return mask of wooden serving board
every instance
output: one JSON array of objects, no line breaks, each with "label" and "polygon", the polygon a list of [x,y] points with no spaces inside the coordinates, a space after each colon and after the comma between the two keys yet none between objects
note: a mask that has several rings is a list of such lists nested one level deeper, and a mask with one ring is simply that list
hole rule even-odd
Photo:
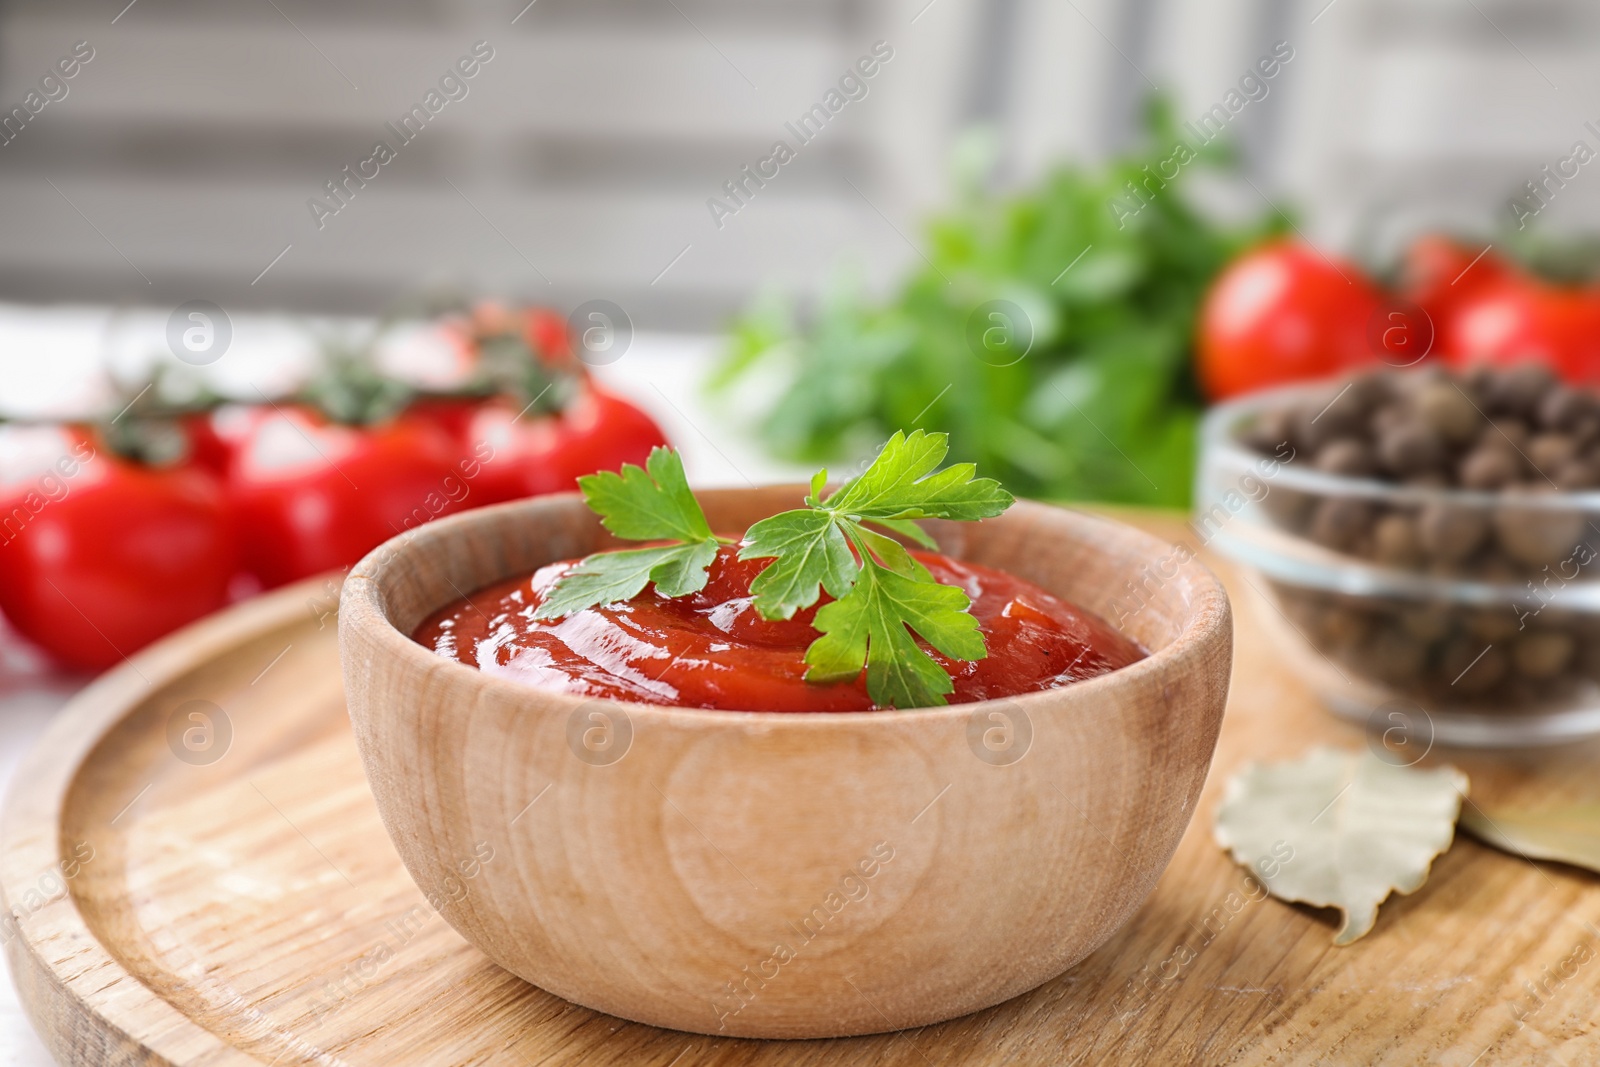
[{"label": "wooden serving board", "polygon": [[[996,1008],[919,1030],[863,1038],[800,1042],[723,1040],[656,1029],[594,1013],[527,985],[491,964],[429,909],[392,850],[366,786],[343,708],[330,598],[313,581],[248,603],[183,632],[95,682],[62,716],[16,777],[0,839],[0,889],[13,916],[3,936],[24,1004],[53,1053],[65,1064],[567,1065],[572,1064],[682,1065],[1190,1063],[1399,1064],[1591,1063],[1600,1059],[1593,1012],[1600,983],[1600,890],[1595,875],[1554,864],[1538,865],[1459,839],[1416,894],[1386,903],[1374,933],[1349,948],[1332,947],[1332,914],[1249,897],[1245,874],[1212,843],[1209,824],[1223,780],[1249,758],[1293,758],[1318,741],[1356,748],[1364,735],[1324,713],[1277,660],[1263,628],[1284,625],[1238,575],[1223,572],[1240,611],[1232,697],[1207,792],[1175,858],[1141,912],[1102,948],[1061,978]],[[1471,775],[1473,799],[1489,808],[1600,799],[1600,745],[1581,744],[1498,759],[1455,751],[1447,757]],[[1174,517],[1142,515],[1136,521],[1169,539],[1193,538]]]}]

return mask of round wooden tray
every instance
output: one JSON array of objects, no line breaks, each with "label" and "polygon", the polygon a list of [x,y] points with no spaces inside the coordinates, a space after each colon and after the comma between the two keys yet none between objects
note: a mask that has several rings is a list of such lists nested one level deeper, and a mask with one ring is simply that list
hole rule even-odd
[{"label": "round wooden tray", "polygon": [[[707,1038],[628,1023],[566,1003],[499,970],[440,919],[409,879],[384,832],[361,770],[343,706],[330,587],[316,580],[240,605],[151,647],[83,691],[19,770],[0,829],[0,892],[13,919],[1,935],[27,1012],[63,1064],[294,1065],[606,1064],[669,1065],[1188,1063],[1454,1063],[1593,1062],[1600,1049],[1590,1014],[1600,971],[1556,979],[1580,944],[1600,955],[1600,891],[1593,876],[1556,865],[1535,865],[1459,840],[1418,893],[1386,904],[1373,935],[1349,948],[1333,949],[1328,915],[1244,896],[1245,876],[1210,840],[1210,818],[1222,780],[1246,758],[1289,758],[1317,741],[1357,747],[1362,735],[1313,706],[1302,684],[1276,663],[1257,626],[1284,623],[1242,602],[1233,695],[1207,792],[1174,860],[1141,912],[1102,948],[1061,978],[993,1009],[920,1030],[836,1041],[768,1042]],[[1483,755],[1451,754],[1473,777],[1473,797],[1518,806],[1600,797],[1593,771],[1600,747],[1590,743],[1493,764]],[[1186,534],[1177,521],[1146,517],[1141,524],[1170,539]],[[1224,573],[1237,601],[1252,599],[1250,587]],[[1545,983],[1535,1004],[1522,981]]]}]

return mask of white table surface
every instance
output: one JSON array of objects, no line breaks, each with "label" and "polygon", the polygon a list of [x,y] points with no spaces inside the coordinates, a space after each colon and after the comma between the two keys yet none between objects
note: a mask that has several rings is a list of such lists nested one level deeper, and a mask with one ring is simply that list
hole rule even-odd
[{"label": "white table surface", "polygon": [[[713,338],[642,334],[619,361],[595,372],[609,387],[633,400],[652,414],[683,455],[692,485],[709,487],[805,480],[811,471],[767,460],[752,445],[748,426],[732,413],[756,410],[747,395],[742,401],[707,399],[699,386],[718,349]],[[0,623],[0,788],[7,788],[17,765],[60,708],[89,679],[55,673]],[[55,406],[86,378],[85,369],[93,364],[92,354],[68,352],[58,359],[15,361],[0,353],[0,380]],[[49,1067],[54,1062],[26,1019],[9,978],[0,985],[0,1067]],[[0,308],[0,334],[5,333],[5,309]],[[262,357],[264,371],[271,373],[270,357]]]}]

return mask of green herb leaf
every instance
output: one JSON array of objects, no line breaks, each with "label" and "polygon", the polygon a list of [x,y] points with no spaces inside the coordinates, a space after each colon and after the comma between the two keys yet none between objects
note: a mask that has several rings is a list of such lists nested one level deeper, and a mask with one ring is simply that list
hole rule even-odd
[{"label": "green herb leaf", "polygon": [[987,653],[975,618],[966,611],[971,602],[962,589],[903,575],[869,561],[861,570],[850,593],[818,610],[814,625],[823,635],[807,649],[807,681],[826,682],[854,679],[866,667],[868,690],[877,704],[902,708],[942,704],[954,686],[948,674],[913,639],[911,631],[949,658],[964,660],[983,659]]},{"label": "green herb leaf", "polygon": [[768,619],[787,619],[819,599],[819,586],[833,596],[842,596],[850,590],[859,566],[840,523],[830,512],[816,508],[787,511],[755,523],[746,533],[746,543],[740,554],[741,559],[772,557],[775,561],[766,567],[753,582],[751,588],[759,612]]},{"label": "green herb leaf", "polygon": [[767,619],[786,619],[817,602],[822,588],[835,598],[849,592],[861,563],[850,553],[852,540],[862,552],[868,549],[893,571],[916,576],[921,569],[900,545],[862,526],[866,520],[932,549],[938,546],[912,519],[929,517],[974,520],[999,515],[1014,499],[992,479],[975,478],[973,465],[963,464],[935,473],[948,450],[948,435],[917,430],[908,435],[896,431],[869,467],[824,500],[820,499],[826,471],[813,478],[806,509],[782,513],[751,526],[740,559],[771,558],[775,560],[752,585],[756,609]]},{"label": "green herb leaf", "polygon": [[914,521],[907,519],[874,518],[868,521],[875,525],[907,538],[930,550],[938,550],[937,541]]},{"label": "green herb leaf", "polygon": [[867,470],[846,484],[823,503],[829,510],[867,519],[897,519],[936,518],[970,521],[998,515],[1014,502],[1013,496],[992,479],[975,478],[975,466],[961,463],[934,474],[948,452],[948,435],[915,430],[908,436],[896,431]]},{"label": "green herb leaf", "polygon": [[[766,295],[731,325],[729,351],[713,389],[760,380],[774,398],[752,414],[769,449],[786,458],[818,463],[851,455],[887,428],[938,427],[952,433],[953,459],[970,462],[1020,496],[1188,507],[1195,459],[1195,426],[1201,407],[1192,369],[1196,318],[1213,278],[1235,255],[1273,234],[1293,234],[1291,223],[1270,207],[1225,220],[1204,208],[1203,185],[1231,163],[1218,137],[1154,197],[1131,196],[1156,168],[1168,168],[1174,145],[1185,136],[1170,101],[1160,101],[1148,110],[1145,137],[1092,166],[1061,166],[1016,191],[995,195],[976,176],[957,183],[951,208],[931,221],[913,270],[883,298],[847,270],[832,278],[803,324],[790,305]],[[973,342],[968,325],[991,301],[1005,301],[1009,331],[1002,351]],[[1074,370],[1083,372],[1065,399],[1052,383]],[[989,174],[989,167],[973,165],[968,175]]]},{"label": "green herb leaf", "polygon": [[831,681],[855,677],[866,667],[869,693],[876,704],[901,708],[940,704],[953,687],[949,677],[911,636],[912,630],[948,657],[970,661],[987,654],[964,591],[940,585],[901,543],[863,524],[870,523],[928,548],[938,546],[913,520],[920,518],[975,520],[999,515],[1014,499],[994,480],[977,478],[971,463],[937,470],[948,452],[948,435],[915,430],[911,434],[894,433],[868,468],[823,500],[826,471],[813,477],[805,508],[770,517],[749,528],[740,559],[773,558],[772,562],[752,584],[755,607],[765,619],[786,619],[819,601],[822,590],[838,599],[818,611],[814,625],[823,635],[807,650],[808,680]]},{"label": "green herb leaf", "polygon": [[578,483],[589,506],[601,516],[603,525],[616,536],[630,540],[671,540],[684,542],[715,539],[704,514],[689,488],[680,455],[671,449],[656,446],[652,451],[644,468],[624,463],[621,473],[605,472],[579,477]]},{"label": "green herb leaf", "polygon": [[669,598],[700,591],[707,582],[707,569],[716,555],[716,541],[701,541],[684,544],[592,554],[562,576],[535,612],[534,619],[559,618],[583,609],[627,600],[637,596],[649,582],[654,582],[659,593]]},{"label": "green herb leaf", "polygon": [[810,484],[810,491],[807,503],[817,503],[821,493],[826,485],[828,472],[826,468],[821,468],[813,475]]},{"label": "green herb leaf", "polygon": [[652,581],[662,596],[675,597],[703,590],[719,543],[689,487],[679,454],[659,446],[651,451],[645,468],[625,463],[619,473],[603,472],[577,479],[588,505],[601,516],[602,524],[616,536],[631,540],[663,540],[677,543],[657,547],[592,554],[561,577],[534,613],[534,619],[553,619],[595,606],[631,599]]},{"label": "green herb leaf", "polygon": [[[865,669],[869,695],[878,706],[901,708],[941,704],[954,687],[949,675],[918,643],[918,637],[948,658],[971,661],[987,655],[966,591],[939,583],[903,544],[867,523],[929,548],[938,546],[913,520],[921,518],[972,520],[999,515],[1014,499],[993,480],[977,478],[970,463],[937,470],[948,451],[947,435],[917,430],[908,435],[896,431],[869,467],[824,500],[826,470],[812,477],[804,507],[774,515],[749,527],[740,559],[772,559],[750,585],[755,607],[766,619],[788,619],[817,603],[824,591],[836,599],[817,612],[814,625],[821,635],[806,650],[807,680],[823,682],[855,679]],[[680,596],[703,589],[719,543],[690,491],[677,453],[656,448],[644,469],[627,464],[619,474],[600,473],[578,480],[588,502],[615,536],[636,540],[662,540],[671,544],[591,555],[560,577],[533,617],[545,620],[636,596],[652,581],[661,596]]]},{"label": "green herb leaf", "polygon": [[858,549],[864,549],[872,555],[879,564],[894,572],[922,581],[935,581],[923,565],[915,560],[904,546],[890,538],[862,526],[856,526],[851,531]]}]

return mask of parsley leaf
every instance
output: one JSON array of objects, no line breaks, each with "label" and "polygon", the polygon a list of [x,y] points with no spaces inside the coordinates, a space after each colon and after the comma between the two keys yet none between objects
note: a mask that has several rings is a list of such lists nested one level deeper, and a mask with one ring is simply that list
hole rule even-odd
[{"label": "parsley leaf", "polygon": [[[915,430],[909,435],[894,433],[869,468],[825,499],[820,499],[826,472],[813,479],[806,509],[781,513],[750,526],[740,559],[775,558],[752,585],[756,609],[767,619],[786,619],[817,602],[822,590],[837,598],[849,591],[861,566],[851,551],[852,541],[862,556],[869,548],[896,571],[913,562],[897,544],[877,534],[867,547],[861,544],[870,532],[861,523],[870,522],[933,549],[937,545],[912,520],[922,518],[973,520],[999,515],[1014,499],[995,480],[975,478],[972,464],[962,464],[934,473],[948,451],[948,435]],[[883,559],[883,545],[896,560]]]},{"label": "parsley leaf", "polygon": [[[1130,200],[1126,182],[1139,186],[1171,155],[1180,127],[1169,99],[1149,107],[1143,138],[1091,167],[1063,167],[1003,196],[987,194],[992,155],[965,152],[954,205],[922,232],[930,235],[900,283],[879,296],[852,270],[836,272],[800,324],[792,302],[767,294],[732,323],[725,361],[711,382],[726,403],[732,386],[761,384],[772,400],[754,410],[761,437],[774,454],[789,458],[847,454],[862,434],[879,434],[879,427],[937,426],[952,432],[952,459],[970,461],[1017,493],[1050,500],[1092,500],[1188,507],[1194,471],[1196,424],[1202,410],[1193,382],[1195,320],[1215,276],[1233,258],[1271,235],[1293,235],[1293,223],[1271,208],[1222,216],[1204,209],[1203,185],[1240,160],[1217,138],[1157,198]],[[992,330],[967,340],[967,324],[982,315]],[[997,316],[976,305],[998,295],[1007,300]]]},{"label": "parsley leaf", "polygon": [[656,447],[651,452],[643,469],[633,464],[624,464],[620,474],[607,471],[580,477],[578,483],[590,507],[600,515],[605,528],[617,536],[629,540],[669,540],[682,541],[713,540],[714,536],[700,506],[689,489],[680,456],[670,448]]},{"label": "parsley leaf", "polygon": [[894,519],[877,517],[872,519],[873,524],[914,541],[921,546],[930,550],[938,550],[938,543],[914,521],[907,519]]},{"label": "parsley leaf", "polygon": [[603,472],[577,479],[588,505],[601,516],[602,524],[616,536],[630,540],[661,540],[677,542],[663,546],[593,554],[560,577],[533,615],[535,619],[554,619],[591,607],[633,598],[652,581],[661,595],[674,598],[704,589],[719,544],[687,483],[680,455],[660,446],[651,451],[644,468],[625,463],[619,473]]},{"label": "parsley leaf", "polygon": [[975,466],[967,462],[933,473],[948,453],[948,435],[917,430],[906,436],[896,431],[867,470],[844,486],[823,504],[830,509],[863,517],[892,520],[935,517],[958,520],[974,520],[997,515],[1012,503],[1014,498],[992,479],[974,479]]},{"label": "parsley leaf", "polygon": [[[948,451],[948,435],[918,431],[894,434],[867,469],[825,498],[826,470],[816,473],[803,507],[763,519],[748,528],[739,559],[772,559],[750,585],[755,608],[766,619],[789,619],[827,594],[834,600],[817,611],[813,625],[820,635],[806,650],[807,680],[820,683],[854,680],[865,670],[869,696],[880,707],[906,708],[943,704],[954,685],[949,675],[919,643],[919,639],[951,660],[984,659],[987,651],[966,591],[942,584],[901,543],[880,530],[933,549],[937,544],[914,520],[929,518],[972,521],[1001,514],[1014,499],[993,479],[977,478],[971,463],[938,470]],[[625,539],[667,541],[667,545],[592,554],[560,577],[533,617],[547,619],[636,596],[652,581],[661,596],[677,597],[704,589],[719,544],[687,484],[679,456],[658,447],[643,468],[625,464],[620,474],[602,473],[578,479],[587,501],[614,535]]]},{"label": "parsley leaf", "polygon": [[849,592],[859,567],[842,525],[830,512],[816,509],[801,509],[781,513],[752,525],[746,535],[746,544],[739,554],[741,559],[773,557],[773,561],[757,576],[750,587],[758,610],[766,618],[786,618],[818,601],[819,586],[836,598]]},{"label": "parsley leaf", "polygon": [[913,520],[924,518],[975,520],[998,515],[1014,500],[995,480],[976,478],[971,463],[938,470],[948,451],[948,435],[917,430],[908,435],[896,431],[866,470],[823,499],[826,471],[813,478],[805,508],[778,514],[749,527],[740,559],[773,558],[751,586],[755,607],[764,618],[786,619],[816,603],[824,590],[836,600],[817,611],[813,626],[823,634],[807,649],[807,680],[821,682],[852,679],[866,669],[869,694],[877,705],[902,708],[942,704],[953,686],[948,674],[918,645],[912,633],[952,659],[982,659],[987,652],[965,591],[940,584],[899,542],[868,527],[869,523],[931,549],[937,545]]},{"label": "parsley leaf", "polygon": [[913,639],[911,631],[951,659],[976,660],[987,656],[977,621],[967,610],[971,602],[963,589],[911,577],[867,561],[849,594],[817,610],[814,626],[823,634],[806,651],[807,681],[825,682],[852,680],[866,667],[868,692],[877,704],[901,708],[939,705],[954,688],[950,676]]},{"label": "parsley leaf", "polygon": [[563,575],[534,613],[534,619],[551,619],[565,616],[582,609],[627,600],[637,596],[652,580],[661,596],[676,597],[699,591],[707,583],[707,569],[716,555],[717,541],[711,540],[675,545],[592,554]]}]

